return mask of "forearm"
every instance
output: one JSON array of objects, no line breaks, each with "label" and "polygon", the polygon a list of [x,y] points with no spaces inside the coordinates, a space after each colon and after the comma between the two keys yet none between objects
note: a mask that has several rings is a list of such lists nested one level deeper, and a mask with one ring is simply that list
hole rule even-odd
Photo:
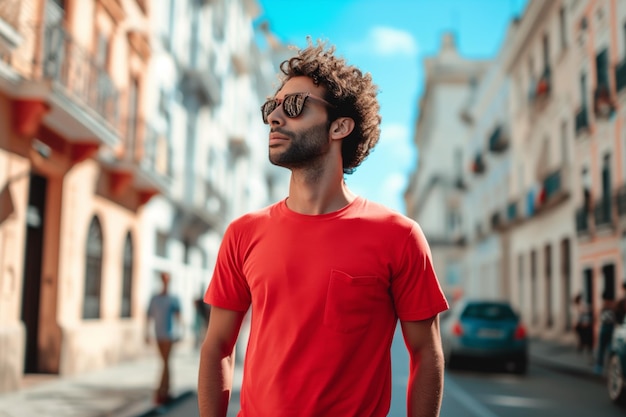
[{"label": "forearm", "polygon": [[198,404],[200,417],[226,417],[229,401],[231,396],[234,370],[234,352],[229,355],[219,353],[205,342],[202,347],[199,368],[198,393]]},{"label": "forearm", "polygon": [[410,358],[410,372],[408,384],[407,401],[407,417],[435,417],[439,416],[443,392],[444,359],[442,353],[435,349],[422,355],[416,354]]}]

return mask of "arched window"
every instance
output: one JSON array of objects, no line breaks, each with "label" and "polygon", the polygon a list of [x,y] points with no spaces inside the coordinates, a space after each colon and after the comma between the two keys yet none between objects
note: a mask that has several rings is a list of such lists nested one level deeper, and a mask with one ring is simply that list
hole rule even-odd
[{"label": "arched window", "polygon": [[121,317],[128,318],[132,316],[132,287],[133,265],[133,247],[131,235],[129,232],[126,237],[124,248],[123,259],[122,284]]},{"label": "arched window", "polygon": [[102,252],[103,244],[102,229],[98,217],[94,216],[89,227],[87,239],[86,252],[86,262],[84,291],[83,314],[83,319],[95,319],[100,318],[101,290],[102,260]]}]

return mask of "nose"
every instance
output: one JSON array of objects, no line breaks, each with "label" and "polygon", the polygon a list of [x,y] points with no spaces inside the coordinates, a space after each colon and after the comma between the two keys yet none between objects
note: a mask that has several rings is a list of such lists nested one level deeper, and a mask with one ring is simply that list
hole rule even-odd
[{"label": "nose", "polygon": [[282,103],[281,105],[277,105],[267,117],[268,124],[272,126],[279,125],[280,125],[285,122],[284,121],[284,115],[282,111]]}]

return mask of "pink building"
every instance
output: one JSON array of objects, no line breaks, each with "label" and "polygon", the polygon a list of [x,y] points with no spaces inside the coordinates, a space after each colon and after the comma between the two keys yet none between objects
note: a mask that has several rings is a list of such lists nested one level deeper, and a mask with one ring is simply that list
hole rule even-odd
[{"label": "pink building", "polygon": [[0,9],[0,210],[0,392],[19,388],[25,373],[71,374],[102,367],[137,354],[143,343],[140,339],[144,313],[139,307],[138,278],[142,260],[137,257],[141,250],[139,227],[143,205],[154,195],[165,190],[167,183],[153,162],[168,155],[156,155],[163,147],[143,122],[145,75],[150,56],[147,0],[5,0]]}]

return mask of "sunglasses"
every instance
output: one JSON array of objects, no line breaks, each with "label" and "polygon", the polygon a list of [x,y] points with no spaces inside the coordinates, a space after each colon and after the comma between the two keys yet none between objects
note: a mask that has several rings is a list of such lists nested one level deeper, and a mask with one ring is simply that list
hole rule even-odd
[{"label": "sunglasses", "polygon": [[295,118],[301,115],[306,102],[309,98],[320,102],[328,106],[335,107],[335,106],[323,99],[315,96],[308,92],[300,92],[298,93],[286,94],[282,100],[274,98],[267,101],[261,106],[262,119],[265,124],[269,124],[268,117],[282,102],[282,109],[286,116],[290,118]]}]

